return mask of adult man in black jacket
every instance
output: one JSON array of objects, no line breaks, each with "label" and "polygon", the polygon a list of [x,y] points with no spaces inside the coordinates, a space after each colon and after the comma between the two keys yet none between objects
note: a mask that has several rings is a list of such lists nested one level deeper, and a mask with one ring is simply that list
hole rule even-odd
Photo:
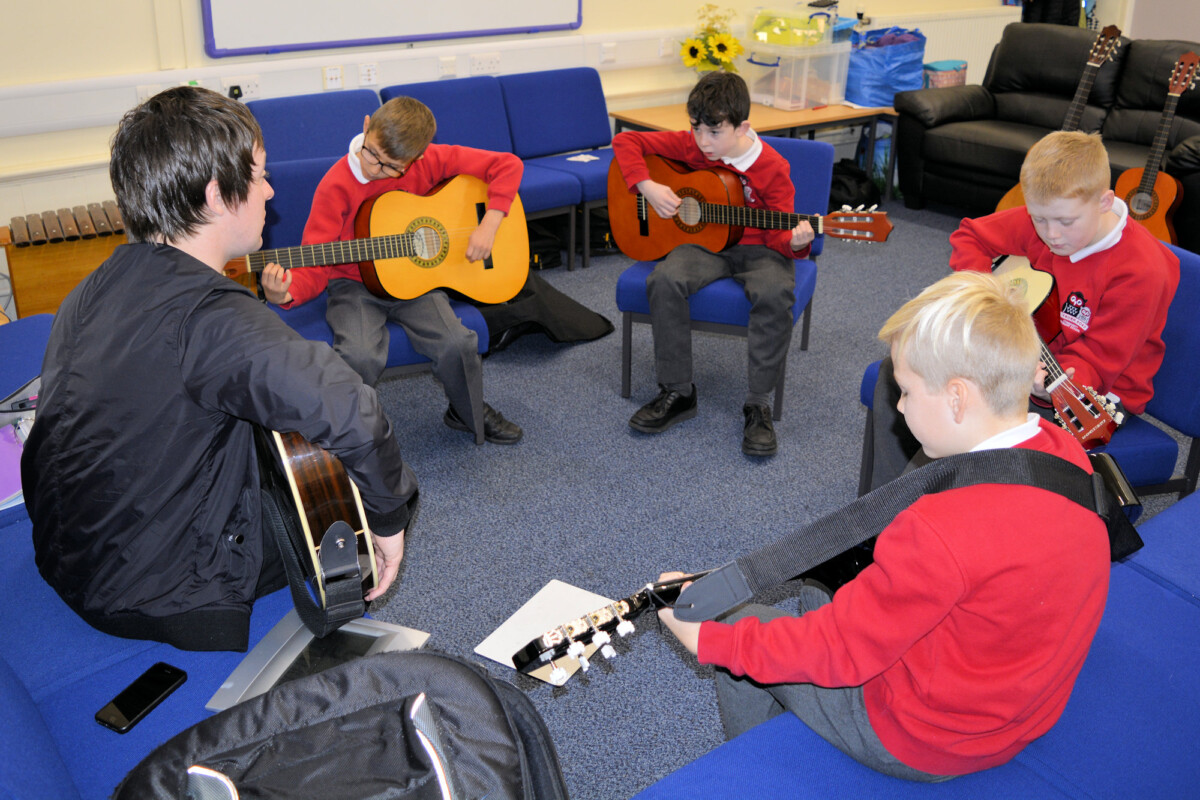
[{"label": "adult man in black jacket", "polygon": [[244,106],[207,90],[181,86],[155,96],[124,116],[113,141],[110,174],[130,240],[66,297],[56,316],[46,354],[37,419],[23,454],[22,475],[39,570],[68,604],[94,627],[114,635],[160,640],[185,649],[246,649],[249,613],[255,598],[284,585],[279,554],[262,525],[253,425],[300,434],[339,457],[360,490],[372,531],[381,584],[367,598],[380,596],[395,578],[403,553],[404,533],[416,505],[417,489],[376,395],[327,345],[303,340],[243,287],[221,275],[226,261],[260,248],[266,202],[271,196],[260,129]]}]

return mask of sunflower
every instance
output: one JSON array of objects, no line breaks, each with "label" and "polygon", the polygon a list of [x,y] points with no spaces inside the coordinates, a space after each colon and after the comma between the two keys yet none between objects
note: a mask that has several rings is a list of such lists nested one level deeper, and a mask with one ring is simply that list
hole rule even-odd
[{"label": "sunflower", "polygon": [[680,53],[684,65],[688,67],[698,67],[708,60],[709,54],[703,41],[697,38],[689,38],[683,42]]},{"label": "sunflower", "polygon": [[718,61],[731,64],[734,58],[743,52],[743,48],[739,41],[727,31],[708,36],[706,43],[710,52]]}]

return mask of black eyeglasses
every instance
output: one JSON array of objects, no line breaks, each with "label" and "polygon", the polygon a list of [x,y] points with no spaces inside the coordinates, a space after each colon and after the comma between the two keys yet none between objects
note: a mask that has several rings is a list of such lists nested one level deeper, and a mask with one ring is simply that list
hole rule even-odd
[{"label": "black eyeglasses", "polygon": [[396,178],[403,176],[411,164],[402,166],[398,166],[384,161],[368,146],[363,144],[360,149],[367,163],[373,166],[379,167],[384,174],[389,177]]}]

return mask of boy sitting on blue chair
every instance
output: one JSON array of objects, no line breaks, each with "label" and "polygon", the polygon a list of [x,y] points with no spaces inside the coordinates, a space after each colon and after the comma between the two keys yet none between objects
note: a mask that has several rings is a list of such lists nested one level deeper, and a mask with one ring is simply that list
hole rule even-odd
[{"label": "boy sitting on blue chair", "polygon": [[[816,584],[801,587],[799,618],[767,606],[747,605],[722,622],[682,622],[668,608],[659,612],[662,620],[701,663],[716,665],[717,699],[726,734],[730,738],[782,712],[792,712],[841,751],[879,772],[915,781],[938,781],[1004,764],[1054,725],[1063,711],[1103,614],[1111,566],[1106,525],[1097,514],[1043,488],[983,483],[924,496],[900,513],[877,538],[873,563],[831,597]],[[995,276],[964,271],[940,280],[887,320],[878,336],[889,344],[901,393],[898,408],[927,453],[934,458],[987,449],[1018,447],[1051,453],[1090,473],[1086,452],[1066,431],[1026,409],[1040,350],[1033,323],[1021,300]],[[1031,508],[1039,518],[1056,520],[1053,532],[1029,522]]]},{"label": "boy sitting on blue chair", "polygon": [[[690,243],[677,246],[652,272],[646,280],[660,393],[635,413],[628,424],[642,433],[659,433],[697,414],[697,396],[693,378],[688,297],[722,277],[732,277],[742,285],[751,304],[748,332],[749,387],[744,404],[743,452],[754,457],[777,453],[777,439],[771,419],[770,395],[778,382],[791,339],[795,298],[794,259],[806,257],[814,233],[809,222],[803,221],[792,230],[772,231],[746,229],[739,243],[718,253]],[[692,130],[671,132],[622,132],[613,138],[613,153],[628,188],[641,193],[660,217],[673,218],[682,201],[670,187],[652,180],[643,156],[656,155],[679,161],[694,170],[720,165],[737,173],[744,187],[746,206],[790,213],[794,210],[794,190],[787,161],[757,135],[749,125],[750,97],[742,77],[721,71],[707,73],[692,90],[686,103]]]}]

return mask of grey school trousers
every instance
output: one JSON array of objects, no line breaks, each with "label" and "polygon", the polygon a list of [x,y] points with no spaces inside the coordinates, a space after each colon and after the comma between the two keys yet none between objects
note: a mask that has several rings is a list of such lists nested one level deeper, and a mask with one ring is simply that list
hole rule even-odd
[{"label": "grey school trousers", "polygon": [[[862,687],[831,689],[803,683],[765,685],[744,677],[735,677],[725,670],[717,668],[715,675],[719,712],[728,740],[785,711],[793,713],[818,735],[855,760],[879,772],[895,777],[922,782],[940,782],[954,777],[933,775],[909,767],[898,760],[884,748],[871,726],[865,706]],[[791,615],[776,608],[749,604],[722,621],[733,622],[744,617],[756,617],[763,621]],[[829,596],[815,586],[803,586],[800,595],[800,610],[803,614],[829,602]]]},{"label": "grey school trousers", "polygon": [[361,282],[347,279],[329,281],[326,318],[334,333],[334,349],[371,387],[377,383],[387,361],[389,339],[385,324],[390,319],[405,330],[414,349],[431,360],[433,376],[441,386],[450,404],[475,435],[476,443],[482,443],[484,422],[481,360],[477,350],[478,340],[476,333],[462,324],[451,307],[445,293],[436,290],[409,301],[375,297]]},{"label": "grey school trousers", "polygon": [[656,266],[646,281],[655,350],[657,381],[664,385],[693,383],[693,369],[688,298],[705,286],[723,277],[732,277],[741,284],[751,304],[748,331],[748,388],[751,393],[766,394],[774,390],[790,344],[793,326],[792,308],[795,302],[795,271],[793,262],[778,252],[762,245],[737,245],[717,254],[697,245],[680,245]]}]

